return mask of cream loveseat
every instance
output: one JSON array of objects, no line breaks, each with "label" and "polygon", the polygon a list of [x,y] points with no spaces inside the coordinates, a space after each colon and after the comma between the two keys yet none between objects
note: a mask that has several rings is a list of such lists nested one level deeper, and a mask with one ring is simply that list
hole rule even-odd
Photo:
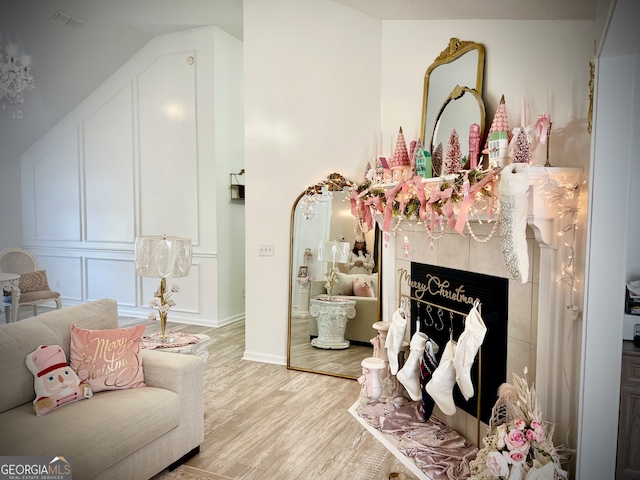
[{"label": "cream loveseat", "polygon": [[[334,297],[346,298],[356,301],[355,309],[356,313],[355,317],[348,320],[345,331],[345,339],[370,346],[370,340],[376,336],[377,332],[372,326],[378,319],[378,282],[377,275],[351,274],[337,273],[338,282],[334,286]],[[371,283],[376,297],[369,297],[355,296],[353,290],[353,283],[356,277]],[[311,282],[310,293],[310,300],[320,295],[328,295],[325,286],[326,280],[315,280]],[[318,333],[317,320],[311,316],[309,319],[309,333],[310,337],[317,337]]]},{"label": "cream loveseat", "polygon": [[197,453],[204,436],[203,393],[203,362],[196,356],[170,354],[152,350],[142,350],[142,365],[146,386],[122,390],[101,391],[86,399],[64,405],[43,416],[36,416],[31,405],[34,399],[34,377],[25,364],[26,357],[40,345],[59,345],[64,349],[69,361],[70,325],[92,330],[118,328],[117,304],[114,300],[104,299],[46,313],[11,324],[0,325],[0,426],[0,456],[62,456],[71,461],[73,479],[145,480],[152,477],[174,463]]}]

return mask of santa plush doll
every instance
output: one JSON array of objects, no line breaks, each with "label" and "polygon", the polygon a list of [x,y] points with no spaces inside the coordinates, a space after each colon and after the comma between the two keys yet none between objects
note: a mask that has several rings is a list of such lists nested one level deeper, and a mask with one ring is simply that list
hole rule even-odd
[{"label": "santa plush doll", "polygon": [[42,416],[64,405],[90,396],[91,392],[90,386],[85,383],[81,383],[76,373],[67,363],[66,356],[62,348],[56,345],[50,346],[42,345],[26,357],[26,365],[34,376],[34,388],[36,395],[33,406],[37,416]]}]

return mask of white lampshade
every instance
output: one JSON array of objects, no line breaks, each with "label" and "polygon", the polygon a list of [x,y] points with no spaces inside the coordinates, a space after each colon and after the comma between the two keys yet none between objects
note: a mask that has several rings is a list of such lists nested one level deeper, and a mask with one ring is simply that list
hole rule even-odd
[{"label": "white lampshade", "polygon": [[318,250],[317,261],[340,263],[346,263],[349,257],[350,245],[348,242],[339,242],[335,240],[331,241],[326,240],[321,242]]},{"label": "white lampshade", "polygon": [[135,243],[136,265],[136,271],[138,275],[145,277],[167,278],[168,277],[182,277],[188,275],[192,260],[192,253],[191,240],[186,238],[165,236],[149,236],[137,236]]}]

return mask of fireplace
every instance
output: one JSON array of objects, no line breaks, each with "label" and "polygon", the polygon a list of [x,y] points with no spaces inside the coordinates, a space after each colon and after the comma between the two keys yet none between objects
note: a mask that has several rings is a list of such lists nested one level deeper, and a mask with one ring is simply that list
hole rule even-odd
[{"label": "fireplace", "polygon": [[440,348],[436,357],[439,362],[446,344],[450,339],[456,341],[464,330],[466,317],[475,302],[479,300],[479,308],[487,330],[481,349],[471,370],[471,377],[474,387],[474,396],[467,401],[463,397],[458,388],[454,387],[454,400],[457,407],[477,418],[479,408],[481,421],[488,423],[499,386],[506,381],[507,355],[508,295],[509,283],[506,278],[420,263],[412,262],[410,278],[411,330],[411,335],[415,334],[416,328],[430,337]]},{"label": "fireplace", "polygon": [[[412,262],[499,277],[508,280],[508,314],[506,352],[506,381],[511,382],[513,372],[523,377],[526,367],[528,380],[535,383],[539,403],[545,417],[556,423],[556,442],[563,443],[568,437],[573,445],[576,430],[571,428],[571,419],[577,408],[576,392],[578,392],[580,353],[575,319],[579,316],[567,308],[571,290],[560,281],[562,267],[570,254],[570,249],[557,233],[566,230],[572,219],[563,213],[569,200],[557,201],[557,184],[568,186],[579,185],[582,170],[569,168],[551,168],[532,166],[529,172],[530,180],[528,226],[526,230],[530,269],[527,283],[521,284],[507,273],[498,231],[484,217],[480,223],[477,216],[469,219],[474,234],[465,230],[465,237],[453,231],[433,240],[432,246],[423,223],[415,224],[403,221],[393,233],[384,233],[382,270],[383,298],[383,320],[389,321],[400,300],[399,271],[411,272]],[[472,442],[476,443],[477,418],[460,408],[455,416],[436,415]]]}]

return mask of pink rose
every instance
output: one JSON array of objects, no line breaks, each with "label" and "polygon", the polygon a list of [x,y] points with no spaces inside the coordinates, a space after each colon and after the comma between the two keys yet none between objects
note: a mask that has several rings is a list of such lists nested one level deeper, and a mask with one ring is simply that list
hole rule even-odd
[{"label": "pink rose", "polygon": [[513,451],[508,453],[508,462],[513,464],[516,465],[521,465],[525,462],[526,458],[526,454],[520,451]]},{"label": "pink rose", "polygon": [[523,432],[519,430],[510,430],[505,439],[505,443],[509,450],[513,451],[517,451],[528,452],[529,446],[529,442],[526,438]]},{"label": "pink rose", "polygon": [[536,435],[535,436],[535,441],[540,442],[543,440],[544,434],[544,429],[543,425],[539,422],[537,421],[530,422],[533,429]]},{"label": "pink rose", "polygon": [[489,452],[487,457],[486,464],[491,473],[495,477],[500,477],[508,475],[509,469],[507,457],[496,451]]},{"label": "pink rose", "polygon": [[530,442],[535,440],[536,435],[534,431],[530,429],[527,429],[526,432],[526,437],[529,442],[530,440]]},{"label": "pink rose", "polygon": [[515,421],[515,425],[517,429],[523,431],[526,425],[524,420],[520,418],[516,420]]}]

